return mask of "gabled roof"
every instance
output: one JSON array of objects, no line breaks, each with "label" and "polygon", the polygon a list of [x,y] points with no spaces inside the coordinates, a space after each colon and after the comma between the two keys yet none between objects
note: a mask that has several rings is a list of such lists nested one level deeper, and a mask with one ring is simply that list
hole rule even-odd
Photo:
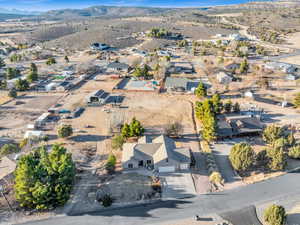
[{"label": "gabled roof", "polygon": [[149,142],[144,141],[149,141],[147,137],[143,137],[136,143],[126,143],[123,145],[122,162],[125,162],[129,160],[136,160],[136,161],[149,159],[149,157],[153,158],[154,164],[163,160],[170,159],[180,162],[190,162],[190,153],[189,149],[184,148],[176,149],[175,142],[170,138],[164,135],[162,135]]},{"label": "gabled roof", "polygon": [[107,65],[108,68],[119,69],[125,69],[125,70],[129,68],[129,65],[128,65],[124,63],[114,62],[111,63]]}]

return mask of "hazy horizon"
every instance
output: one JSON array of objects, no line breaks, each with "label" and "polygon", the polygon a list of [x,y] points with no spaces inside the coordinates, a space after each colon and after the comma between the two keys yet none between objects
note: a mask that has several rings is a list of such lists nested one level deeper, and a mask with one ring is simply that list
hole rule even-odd
[{"label": "hazy horizon", "polygon": [[146,7],[179,7],[177,8],[186,7],[200,7],[222,5],[227,5],[244,3],[249,2],[254,2],[247,0],[204,0],[200,1],[192,0],[185,1],[175,0],[171,1],[155,0],[133,0],[129,3],[124,0],[105,0],[101,1],[93,0],[84,0],[86,1],[78,0],[0,0],[0,8],[3,8],[11,10],[14,9],[24,11],[45,11],[59,9],[68,9],[66,8],[75,9],[79,9],[94,6],[100,5],[111,6],[123,6]]}]

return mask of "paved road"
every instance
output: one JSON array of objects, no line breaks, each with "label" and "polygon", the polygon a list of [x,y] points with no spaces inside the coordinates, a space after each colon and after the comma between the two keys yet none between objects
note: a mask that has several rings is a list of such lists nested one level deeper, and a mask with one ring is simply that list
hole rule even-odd
[{"label": "paved road", "polygon": [[42,225],[62,224],[67,225],[95,225],[99,224],[104,225],[120,225],[124,224],[128,225],[145,224],[153,224],[160,223],[193,217],[195,214],[206,215],[213,213],[218,213],[243,207],[253,204],[258,205],[265,204],[266,202],[281,201],[287,202],[296,200],[300,201],[300,173],[291,173],[283,176],[271,179],[267,181],[246,186],[235,189],[222,192],[203,195],[193,198],[181,200],[173,200],[157,203],[152,205],[127,208],[99,213],[93,213],[80,216],[70,216],[56,217],[46,220],[27,223],[25,224]]}]

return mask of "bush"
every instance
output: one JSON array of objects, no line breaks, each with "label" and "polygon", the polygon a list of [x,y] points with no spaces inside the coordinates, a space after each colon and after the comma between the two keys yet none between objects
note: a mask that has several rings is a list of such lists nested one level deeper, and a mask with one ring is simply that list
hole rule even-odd
[{"label": "bush", "polygon": [[10,89],[8,93],[8,97],[12,98],[16,98],[17,96],[17,92],[15,88],[11,88],[13,89]]},{"label": "bush", "polygon": [[113,201],[113,198],[108,194],[104,195],[101,199],[98,200],[101,202],[103,203],[101,204],[105,207],[108,207],[112,205]]},{"label": "bush", "polygon": [[263,137],[263,140],[269,144],[273,145],[274,142],[278,139],[282,137],[283,137],[283,130],[282,128],[277,126],[273,124],[269,126],[264,129],[262,137]]},{"label": "bush", "polygon": [[267,150],[263,150],[259,152],[256,156],[256,162],[258,166],[263,166],[267,165],[269,159],[267,155]]},{"label": "bush", "polygon": [[48,58],[48,60],[46,62],[47,66],[48,65],[56,64],[56,62],[55,58],[51,57],[52,58]]},{"label": "bush", "polygon": [[238,143],[240,144],[235,144],[231,150],[229,157],[231,163],[234,169],[238,171],[245,171],[251,167],[254,164],[255,160],[255,153],[250,145],[246,143]]},{"label": "bush", "polygon": [[167,136],[174,137],[178,138],[179,137],[182,135],[183,131],[183,127],[180,123],[176,122],[171,124],[170,124],[165,128],[165,132]]},{"label": "bush", "polygon": [[224,181],[220,173],[215,171],[214,173],[213,171],[209,177],[210,182],[216,184],[223,184],[224,182]]},{"label": "bush", "polygon": [[113,173],[115,171],[116,159],[115,155],[111,154],[110,154],[107,161],[105,165],[105,169],[109,172],[107,173],[111,173],[109,174]]},{"label": "bush", "polygon": [[275,171],[279,170],[283,170],[285,168],[287,161],[286,163],[286,158],[282,148],[271,148],[267,150],[267,155],[269,158],[270,159],[268,165],[270,169]]},{"label": "bush", "polygon": [[112,148],[116,150],[118,149],[122,149],[122,147],[125,141],[124,137],[121,135],[117,135],[113,137],[112,140]]},{"label": "bush", "polygon": [[20,150],[17,145],[13,144],[5,144],[5,146],[4,144],[0,150],[0,158],[2,157],[10,154],[19,152]]},{"label": "bush", "polygon": [[58,136],[61,138],[65,138],[71,136],[73,133],[73,129],[71,125],[68,125],[64,124],[59,127],[57,133],[58,131]]},{"label": "bush", "polygon": [[26,80],[18,79],[15,83],[16,89],[19,91],[24,91],[29,90],[30,87],[28,81]]},{"label": "bush", "polygon": [[300,159],[300,145],[299,145],[292,147],[289,151],[288,156],[291,158],[296,159]]},{"label": "bush", "polygon": [[264,219],[267,224],[272,225],[285,225],[286,219],[286,213],[284,207],[277,205],[271,205],[271,206],[267,208],[264,212]]}]

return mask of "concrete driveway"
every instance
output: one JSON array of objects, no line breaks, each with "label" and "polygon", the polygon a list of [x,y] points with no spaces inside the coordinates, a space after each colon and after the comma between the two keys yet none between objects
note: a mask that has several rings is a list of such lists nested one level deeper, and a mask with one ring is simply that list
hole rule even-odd
[{"label": "concrete driveway", "polygon": [[195,197],[196,193],[194,183],[190,172],[174,172],[172,173],[160,173],[159,176],[161,180],[163,185],[162,196],[163,199],[179,199],[184,198]]},{"label": "concrete driveway", "polygon": [[225,181],[225,188],[233,188],[239,186],[243,184],[241,179],[232,167],[229,158],[230,151],[234,144],[239,143],[245,141],[241,138],[237,138],[235,139],[229,139],[216,143],[213,148],[213,152],[215,156],[216,162],[221,173]]}]

